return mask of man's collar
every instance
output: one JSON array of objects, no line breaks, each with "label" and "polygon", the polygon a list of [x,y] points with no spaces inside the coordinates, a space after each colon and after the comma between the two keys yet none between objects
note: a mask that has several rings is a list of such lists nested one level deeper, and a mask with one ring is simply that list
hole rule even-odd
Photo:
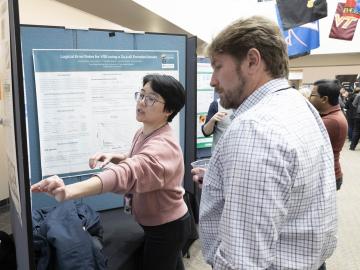
[{"label": "man's collar", "polygon": [[288,81],[284,78],[277,78],[279,79],[274,79],[269,81],[257,89],[248,97],[244,100],[242,104],[238,107],[234,113],[234,118],[238,116],[240,114],[246,111],[250,108],[252,107],[265,97],[267,95],[277,91],[280,89],[288,89],[289,85]]},{"label": "man's collar", "polygon": [[320,113],[321,116],[323,116],[327,115],[336,111],[340,111],[341,109],[340,105],[338,104],[333,106],[332,106],[328,108],[328,109],[323,112]]}]

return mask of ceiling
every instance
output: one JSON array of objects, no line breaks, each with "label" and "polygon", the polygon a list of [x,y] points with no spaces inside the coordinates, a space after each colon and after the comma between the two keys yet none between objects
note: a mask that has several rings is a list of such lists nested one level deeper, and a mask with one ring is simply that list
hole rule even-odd
[{"label": "ceiling", "polygon": [[[102,18],[122,26],[137,31],[161,33],[185,34],[190,37],[194,35],[147,9],[131,0],[108,0],[104,1],[94,0],[55,0],[57,1]],[[205,41],[197,37],[198,48],[202,48],[206,45]]]},{"label": "ceiling", "polygon": [[[124,27],[138,31],[164,33],[185,34],[189,36],[196,36],[198,41],[197,48],[198,55],[203,55],[203,50],[207,42],[211,42],[214,36],[227,25],[239,17],[244,17],[256,14],[264,16],[276,21],[275,0],[260,2],[257,0],[224,0],[220,1],[196,0],[127,0],[54,0],[78,9],[109,21]],[[337,39],[329,38],[329,34],[337,5],[337,1],[328,1],[328,16],[320,20],[319,24],[320,30],[320,47],[313,50],[308,58],[310,58],[314,55],[324,55],[344,53],[359,53],[360,44],[359,31],[351,42]]]}]

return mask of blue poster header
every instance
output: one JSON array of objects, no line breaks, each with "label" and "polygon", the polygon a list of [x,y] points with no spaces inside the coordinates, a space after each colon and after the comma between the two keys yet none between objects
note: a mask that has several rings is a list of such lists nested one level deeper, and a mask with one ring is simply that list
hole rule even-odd
[{"label": "blue poster header", "polygon": [[47,50],[41,49],[33,49],[34,72],[73,72],[80,71],[84,72],[91,71],[138,71],[157,70],[161,71],[178,70],[178,51],[163,51],[129,50],[61,50],[51,49]]}]

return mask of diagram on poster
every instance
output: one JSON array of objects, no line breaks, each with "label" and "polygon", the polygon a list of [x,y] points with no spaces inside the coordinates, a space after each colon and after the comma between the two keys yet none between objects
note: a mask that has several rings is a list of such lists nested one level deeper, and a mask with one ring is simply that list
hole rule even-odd
[{"label": "diagram on poster", "polygon": [[[179,80],[178,51],[101,50],[52,50],[33,50],[39,130],[41,163],[42,177],[55,174],[80,173],[89,170],[88,163],[89,157],[98,152],[108,152],[127,153],[131,147],[132,138],[136,131],[141,125],[136,121],[134,93],[141,89],[143,76],[150,73],[168,74]],[[179,129],[179,117],[173,120],[175,132]]]}]

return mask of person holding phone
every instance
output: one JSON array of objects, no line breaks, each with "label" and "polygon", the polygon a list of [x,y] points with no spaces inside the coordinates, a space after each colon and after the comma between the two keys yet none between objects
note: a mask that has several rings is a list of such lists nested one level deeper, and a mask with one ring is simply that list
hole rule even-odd
[{"label": "person holding phone", "polygon": [[211,103],[209,107],[205,122],[202,128],[202,134],[206,137],[213,135],[213,141],[211,151],[212,152],[214,151],[215,147],[221,136],[229,125],[230,125],[233,112],[233,110],[229,110],[222,107],[220,103],[220,99],[218,98]]}]

